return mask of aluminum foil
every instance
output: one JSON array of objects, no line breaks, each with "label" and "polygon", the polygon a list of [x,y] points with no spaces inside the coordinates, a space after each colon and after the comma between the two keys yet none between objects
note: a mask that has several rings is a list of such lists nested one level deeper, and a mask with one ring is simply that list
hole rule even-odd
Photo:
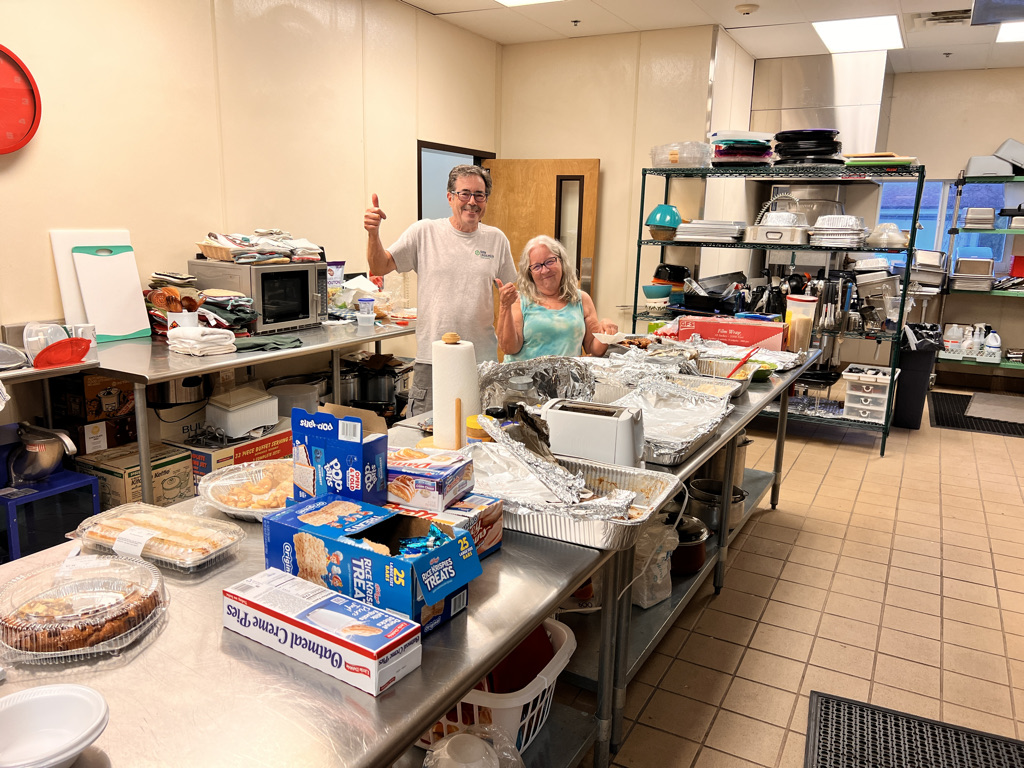
[{"label": "aluminum foil", "polygon": [[586,488],[583,473],[572,474],[562,467],[539,458],[503,433],[495,421],[487,417],[480,417],[481,426],[495,439],[495,443],[472,443],[459,451],[474,460],[475,492],[502,498],[513,512],[524,514],[543,514],[590,520],[628,520],[630,506],[636,497],[636,492],[619,489],[612,490],[605,496],[596,496]]},{"label": "aluminum foil", "polygon": [[649,379],[640,382],[634,390],[615,401],[614,405],[637,407],[643,411],[645,444],[651,453],[651,460],[657,463],[685,452],[691,445],[715,432],[725,417],[732,409],[727,398],[714,397],[693,391],[661,379]]},{"label": "aluminum foil", "polygon": [[[732,346],[719,341],[705,340],[695,333],[689,342],[697,348],[701,358],[730,359],[739,360],[749,351],[749,347]],[[774,351],[761,349],[750,358],[751,362],[770,363],[776,364],[778,370],[787,370],[795,367],[803,363],[807,356],[806,352],[795,353],[783,351]]]},{"label": "aluminum foil", "polygon": [[662,376],[667,373],[678,373],[683,362],[681,358],[664,358],[654,360],[642,350],[634,348],[624,353],[602,358],[592,357],[578,358],[593,374],[597,382],[633,387],[645,379]]},{"label": "aluminum foil", "polygon": [[576,359],[558,356],[545,356],[530,360],[506,363],[485,362],[478,365],[482,408],[501,406],[504,402],[508,379],[520,376],[531,376],[542,402],[556,398],[591,401],[593,395],[595,379],[589,368]]}]

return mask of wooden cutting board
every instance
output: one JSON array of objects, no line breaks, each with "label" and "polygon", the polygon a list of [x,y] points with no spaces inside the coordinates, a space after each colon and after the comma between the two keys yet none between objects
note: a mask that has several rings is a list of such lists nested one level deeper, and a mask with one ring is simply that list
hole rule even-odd
[{"label": "wooden cutting board", "polygon": [[130,338],[150,336],[151,331],[134,252],[131,246],[108,245],[94,246],[76,246],[71,250],[88,322],[95,325],[98,343]]},{"label": "wooden cutting board", "polygon": [[64,314],[64,322],[68,325],[88,323],[71,249],[77,246],[89,246],[110,245],[131,246],[129,230],[123,229],[97,229],[93,230],[61,229],[49,231]]}]

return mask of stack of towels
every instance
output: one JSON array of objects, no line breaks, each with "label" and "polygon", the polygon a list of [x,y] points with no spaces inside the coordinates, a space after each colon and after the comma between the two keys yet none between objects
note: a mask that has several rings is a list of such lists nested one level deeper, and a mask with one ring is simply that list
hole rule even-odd
[{"label": "stack of towels", "polygon": [[235,334],[231,330],[196,327],[176,327],[168,330],[167,335],[169,349],[175,353],[202,356],[232,353],[236,351]]}]

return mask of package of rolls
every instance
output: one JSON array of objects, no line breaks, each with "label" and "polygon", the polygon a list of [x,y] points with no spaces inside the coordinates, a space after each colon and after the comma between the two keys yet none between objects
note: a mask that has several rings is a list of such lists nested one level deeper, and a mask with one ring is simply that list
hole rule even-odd
[{"label": "package of rolls", "polygon": [[480,394],[474,345],[470,342],[461,340],[457,333],[445,333],[441,340],[433,342],[432,352],[434,447],[452,450],[466,445],[466,417],[480,413]]}]

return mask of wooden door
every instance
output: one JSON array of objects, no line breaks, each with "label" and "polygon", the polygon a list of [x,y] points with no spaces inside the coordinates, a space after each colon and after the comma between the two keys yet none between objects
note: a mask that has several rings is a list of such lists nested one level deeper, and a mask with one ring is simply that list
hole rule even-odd
[{"label": "wooden door", "polygon": [[[560,239],[575,257],[582,289],[593,295],[593,289],[598,185],[600,161],[596,159],[554,159],[550,160],[488,159],[482,163],[491,173],[493,185],[484,222],[502,230],[509,239],[513,258],[517,264],[524,245],[534,236],[544,234]],[[578,193],[578,205],[568,217],[562,203],[571,196],[567,184]],[[574,249],[571,244],[574,239],[576,244]]]}]

